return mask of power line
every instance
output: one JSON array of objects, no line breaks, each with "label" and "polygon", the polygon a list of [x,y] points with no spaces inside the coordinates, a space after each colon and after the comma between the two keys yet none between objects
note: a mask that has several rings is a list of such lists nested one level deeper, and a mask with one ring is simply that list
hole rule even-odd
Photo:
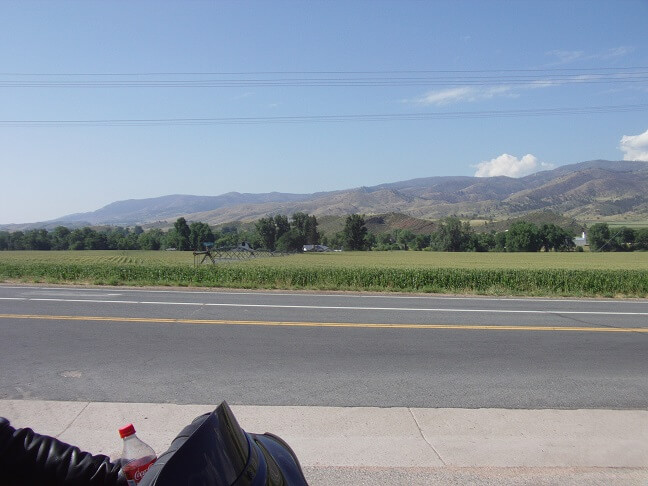
[{"label": "power line", "polygon": [[574,84],[607,84],[648,83],[648,75],[639,77],[621,78],[602,77],[559,79],[554,78],[536,79],[457,80],[425,79],[388,79],[372,80],[368,79],[356,80],[321,80],[218,80],[196,81],[192,80],[174,81],[139,82],[63,82],[6,82],[0,81],[0,88],[173,88],[217,88],[284,87],[375,87],[408,86],[472,86],[480,87],[491,86],[516,86],[541,87]]},{"label": "power line", "polygon": [[[483,70],[461,71],[344,71],[215,73],[38,73],[0,73],[0,88],[226,88],[249,87],[304,87],[433,86],[480,86],[503,85],[525,85],[531,88],[552,85],[606,83],[648,83],[648,67],[625,68],[558,69],[540,70]],[[209,79],[173,79],[179,77],[211,76]],[[148,79],[155,76],[159,79]]]},{"label": "power line", "polygon": [[74,120],[0,120],[0,127],[69,127],[92,126],[102,127],[133,126],[174,126],[197,125],[234,125],[332,123],[365,122],[422,121],[449,119],[494,118],[558,116],[614,113],[625,112],[648,111],[648,103],[637,105],[617,105],[582,107],[489,111],[443,112],[425,113],[381,114],[314,115],[285,116],[269,117],[232,117],[210,118],[170,118],[148,119],[96,119]]},{"label": "power line", "polygon": [[189,72],[161,72],[95,73],[26,73],[10,72],[0,73],[0,76],[144,76],[209,75],[266,75],[271,74],[276,75],[299,74],[308,75],[331,74],[378,74],[433,73],[440,74],[495,73],[526,72],[575,72],[610,71],[647,70],[648,66],[636,66],[632,67],[604,67],[580,68],[514,69],[457,70],[396,70],[338,71],[249,71],[229,72],[225,71]]}]

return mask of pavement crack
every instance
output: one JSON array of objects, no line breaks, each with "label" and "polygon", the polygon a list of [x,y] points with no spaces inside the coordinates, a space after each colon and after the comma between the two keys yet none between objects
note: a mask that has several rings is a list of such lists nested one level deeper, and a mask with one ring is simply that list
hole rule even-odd
[{"label": "pavement crack", "polygon": [[[585,320],[581,319],[568,315],[563,314],[559,312],[555,312],[551,314],[553,314],[564,319],[570,320],[586,326],[595,326],[597,325]],[[598,324],[599,327],[607,328],[612,329],[616,329],[620,327],[618,325],[608,324]],[[639,334],[648,336],[645,332],[639,332],[643,328],[639,328],[632,334]]]},{"label": "pavement crack", "polygon": [[90,403],[91,402],[86,402],[83,407],[75,416],[64,428],[60,433],[55,436],[57,438],[63,435],[72,425],[79,417],[88,407]]},{"label": "pavement crack", "polygon": [[411,408],[407,407],[409,408],[407,408],[415,423],[418,429],[420,434],[423,439],[434,452],[435,454],[445,467],[447,465],[436,449],[433,445],[425,436],[422,429]]},{"label": "pavement crack", "polygon": [[[584,325],[591,326],[596,325],[586,320],[577,318],[573,316],[560,313],[561,312],[551,312],[551,314],[564,319]],[[610,325],[603,325],[603,327],[608,327],[612,328],[616,326]]]}]

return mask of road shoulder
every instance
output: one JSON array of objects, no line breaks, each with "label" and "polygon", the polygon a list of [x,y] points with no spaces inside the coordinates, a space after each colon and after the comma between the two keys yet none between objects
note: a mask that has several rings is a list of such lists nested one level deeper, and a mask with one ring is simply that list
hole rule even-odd
[{"label": "road shoulder", "polygon": [[[455,409],[271,406],[231,405],[240,425],[249,432],[272,432],[284,438],[296,452],[313,484],[363,484],[352,479],[363,477],[367,484],[423,484],[460,484],[474,480],[481,484],[503,484],[495,479],[510,479],[515,484],[648,484],[648,410],[547,410]],[[8,418],[15,427],[30,427],[38,432],[54,436],[88,451],[118,457],[121,446],[117,429],[127,423],[134,423],[140,436],[160,452],[165,450],[178,432],[196,416],[213,410],[217,404],[195,405],[18,400],[0,400],[0,415]]]}]

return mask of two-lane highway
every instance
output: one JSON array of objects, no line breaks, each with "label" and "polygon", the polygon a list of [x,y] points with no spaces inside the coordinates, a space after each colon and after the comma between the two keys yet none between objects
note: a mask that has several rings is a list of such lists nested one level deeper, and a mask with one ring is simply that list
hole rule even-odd
[{"label": "two-lane highway", "polygon": [[446,407],[559,408],[648,408],[648,300],[507,299],[381,294],[250,292],[18,286],[0,285],[0,398],[33,398],[69,400],[215,403],[223,399],[235,404]]}]

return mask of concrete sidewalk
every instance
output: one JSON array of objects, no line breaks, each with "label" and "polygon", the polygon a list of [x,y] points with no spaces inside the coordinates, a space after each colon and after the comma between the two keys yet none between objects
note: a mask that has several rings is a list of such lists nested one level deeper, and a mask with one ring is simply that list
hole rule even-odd
[{"label": "concrete sidewalk", "polygon": [[[534,410],[294,407],[232,405],[232,409],[242,427],[249,432],[272,432],[286,440],[296,452],[312,485],[355,484],[625,484],[648,485],[648,410]],[[178,432],[198,415],[213,410],[216,405],[192,405],[0,400],[0,415],[9,419],[15,427],[29,426],[39,433],[51,435],[88,451],[118,457],[122,448],[117,429],[130,422],[134,423],[139,436],[159,452],[164,451]]]}]

